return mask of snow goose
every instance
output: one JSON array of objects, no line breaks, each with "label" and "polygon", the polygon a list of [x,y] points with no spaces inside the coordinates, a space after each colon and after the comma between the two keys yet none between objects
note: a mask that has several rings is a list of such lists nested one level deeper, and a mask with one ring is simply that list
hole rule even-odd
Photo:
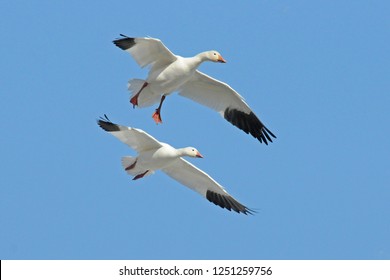
[{"label": "snow goose", "polygon": [[141,67],[150,66],[151,68],[148,76],[146,80],[136,79],[130,79],[128,87],[132,94],[130,101],[133,106],[144,107],[150,106],[161,101],[158,107],[152,116],[156,123],[161,123],[161,108],[166,96],[177,90],[181,96],[189,98],[218,112],[228,121],[235,126],[266,144],[276,137],[258,118],[240,95],[232,88],[227,84],[217,80],[197,70],[198,66],[203,62],[208,61],[226,63],[225,59],[216,51],[209,51],[203,52],[193,57],[186,58],[175,55],[158,39],[146,37],[147,38],[131,38],[121,34],[122,38],[113,41],[114,44],[123,50],[128,51]]},{"label": "snow goose", "polygon": [[196,157],[201,158],[203,157],[196,148],[190,147],[176,149],[165,143],[160,142],[142,130],[112,123],[106,116],[98,120],[98,124],[101,128],[110,133],[139,153],[137,157],[126,156],[122,158],[122,164],[126,172],[134,176],[133,181],[152,174],[157,170],[161,170],[169,176],[205,197],[211,202],[230,211],[233,210],[238,213],[251,214],[254,212],[240,203],[227,193],[223,187],[207,174],[182,158],[182,156]]}]

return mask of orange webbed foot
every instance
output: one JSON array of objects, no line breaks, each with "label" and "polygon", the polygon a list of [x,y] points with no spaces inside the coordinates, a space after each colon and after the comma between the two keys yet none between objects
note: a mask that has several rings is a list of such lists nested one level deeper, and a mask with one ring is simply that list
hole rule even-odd
[{"label": "orange webbed foot", "polygon": [[159,110],[157,110],[153,113],[152,117],[154,120],[156,124],[157,124],[161,123],[162,125],[162,121],[161,116]]},{"label": "orange webbed foot", "polygon": [[133,96],[130,100],[130,102],[133,106],[134,109],[136,105],[137,107],[138,105],[138,95]]}]

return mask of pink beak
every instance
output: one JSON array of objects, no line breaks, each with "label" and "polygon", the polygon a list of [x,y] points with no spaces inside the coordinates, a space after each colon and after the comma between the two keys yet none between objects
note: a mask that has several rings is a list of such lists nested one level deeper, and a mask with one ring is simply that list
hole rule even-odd
[{"label": "pink beak", "polygon": [[203,158],[203,156],[198,152],[197,151],[196,157],[201,158]]},{"label": "pink beak", "polygon": [[222,63],[226,63],[226,60],[220,55],[219,54],[218,59],[217,61]]}]

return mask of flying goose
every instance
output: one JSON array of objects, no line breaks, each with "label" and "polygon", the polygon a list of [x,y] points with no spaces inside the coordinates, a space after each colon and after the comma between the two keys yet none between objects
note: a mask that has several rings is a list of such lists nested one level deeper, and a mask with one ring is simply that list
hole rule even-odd
[{"label": "flying goose", "polygon": [[138,79],[131,79],[128,84],[128,88],[131,93],[131,97],[130,102],[133,106],[146,107],[160,102],[152,117],[157,124],[162,122],[161,115],[161,108],[166,96],[176,91],[182,96],[193,100],[218,112],[228,121],[240,129],[268,145],[268,141],[272,142],[272,137],[277,138],[258,118],[242,97],[232,88],[227,84],[211,77],[197,70],[200,64],[206,61],[225,63],[226,61],[219,52],[213,50],[200,53],[192,57],[182,57],[174,54],[158,39],[146,37],[133,38],[120,34],[121,38],[114,40],[113,43],[120,48],[131,54],[140,67],[150,66],[150,70],[146,80]]}]

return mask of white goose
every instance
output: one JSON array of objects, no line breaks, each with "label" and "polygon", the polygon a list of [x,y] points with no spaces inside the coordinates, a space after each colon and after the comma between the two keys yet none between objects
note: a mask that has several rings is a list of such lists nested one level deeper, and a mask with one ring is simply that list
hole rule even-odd
[{"label": "white goose", "polygon": [[98,120],[98,124],[101,128],[110,133],[139,153],[137,157],[126,156],[122,158],[122,164],[127,173],[134,176],[133,181],[149,175],[153,174],[155,170],[161,170],[172,178],[200,194],[215,204],[230,211],[234,209],[237,213],[252,214],[255,212],[240,203],[224,190],[225,189],[207,174],[182,158],[182,156],[196,157],[200,158],[204,157],[195,148],[191,147],[176,149],[165,143],[160,142],[142,130],[119,125],[113,123],[106,117]]},{"label": "white goose", "polygon": [[227,84],[217,80],[197,70],[197,69],[202,62],[208,61],[225,63],[224,58],[216,51],[209,51],[203,52],[193,57],[186,58],[175,55],[158,39],[152,38],[131,38],[121,34],[122,38],[113,41],[114,44],[123,50],[129,52],[141,67],[151,66],[149,74],[146,80],[136,79],[130,79],[128,87],[132,94],[130,101],[133,106],[145,107],[150,106],[161,101],[158,107],[152,116],[156,123],[161,123],[161,108],[166,96],[173,92],[178,91],[180,95],[186,97],[217,111],[228,121],[248,134],[249,133],[260,141],[268,145],[268,141],[272,142],[272,137],[277,138],[257,117],[241,96]]}]

